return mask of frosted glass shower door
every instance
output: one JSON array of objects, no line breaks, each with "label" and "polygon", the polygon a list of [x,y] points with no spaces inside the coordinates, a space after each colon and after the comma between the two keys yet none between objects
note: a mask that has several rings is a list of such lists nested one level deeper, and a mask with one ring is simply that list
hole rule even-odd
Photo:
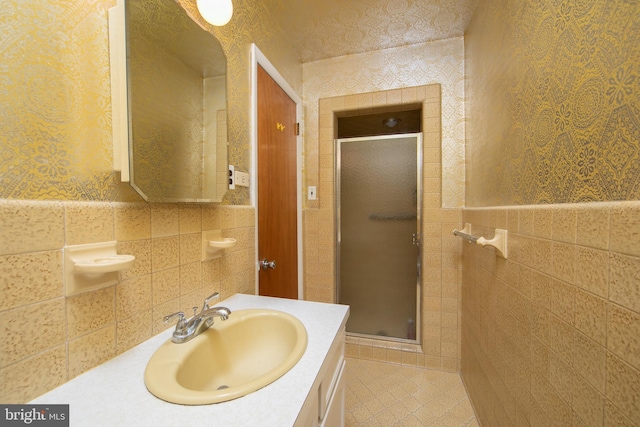
[{"label": "frosted glass shower door", "polygon": [[350,333],[381,336],[400,339],[415,340],[417,336],[419,291],[419,216],[421,200],[420,176],[421,154],[421,134],[407,134],[374,137],[341,139],[336,141],[337,163],[337,194],[338,240],[337,261],[338,301],[351,307],[347,329]]}]

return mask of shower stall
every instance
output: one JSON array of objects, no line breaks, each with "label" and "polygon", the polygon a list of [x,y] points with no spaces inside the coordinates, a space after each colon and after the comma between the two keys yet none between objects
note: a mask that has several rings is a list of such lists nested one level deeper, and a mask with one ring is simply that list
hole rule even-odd
[{"label": "shower stall", "polygon": [[336,271],[338,303],[350,305],[350,316],[346,331],[352,335],[373,336],[384,339],[417,342],[420,335],[420,228],[422,160],[422,137],[420,133],[354,138],[336,139],[336,178],[337,254]]}]

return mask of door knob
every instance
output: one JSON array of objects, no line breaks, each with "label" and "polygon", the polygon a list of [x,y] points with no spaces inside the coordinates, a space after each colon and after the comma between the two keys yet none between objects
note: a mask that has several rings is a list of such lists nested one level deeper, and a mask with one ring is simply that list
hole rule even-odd
[{"label": "door knob", "polygon": [[276,267],[276,260],[268,261],[265,259],[263,259],[260,263],[261,268],[264,270],[270,269],[268,268],[275,269]]}]

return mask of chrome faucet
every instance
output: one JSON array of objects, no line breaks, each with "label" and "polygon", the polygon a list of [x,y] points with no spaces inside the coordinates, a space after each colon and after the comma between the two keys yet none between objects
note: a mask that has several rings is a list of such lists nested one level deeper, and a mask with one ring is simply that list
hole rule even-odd
[{"label": "chrome faucet", "polygon": [[177,343],[184,343],[189,341],[208,329],[214,322],[214,317],[220,317],[223,321],[228,319],[231,312],[227,307],[209,307],[209,301],[219,297],[219,293],[216,292],[205,299],[201,312],[197,314],[197,307],[193,307],[194,313],[193,317],[187,321],[183,312],[179,312],[168,315],[164,317],[164,323],[168,323],[173,318],[178,317],[178,321],[172,336],[172,342]]}]

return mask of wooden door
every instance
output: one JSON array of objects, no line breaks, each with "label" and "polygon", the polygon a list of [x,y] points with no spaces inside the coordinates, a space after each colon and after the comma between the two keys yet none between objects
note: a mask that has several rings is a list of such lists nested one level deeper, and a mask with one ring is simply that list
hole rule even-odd
[{"label": "wooden door", "polygon": [[262,67],[258,66],[258,207],[258,259],[261,264],[263,260],[269,263],[275,262],[275,268],[261,266],[259,276],[259,295],[282,297],[297,299],[298,295],[297,213],[296,134],[296,104]]}]

